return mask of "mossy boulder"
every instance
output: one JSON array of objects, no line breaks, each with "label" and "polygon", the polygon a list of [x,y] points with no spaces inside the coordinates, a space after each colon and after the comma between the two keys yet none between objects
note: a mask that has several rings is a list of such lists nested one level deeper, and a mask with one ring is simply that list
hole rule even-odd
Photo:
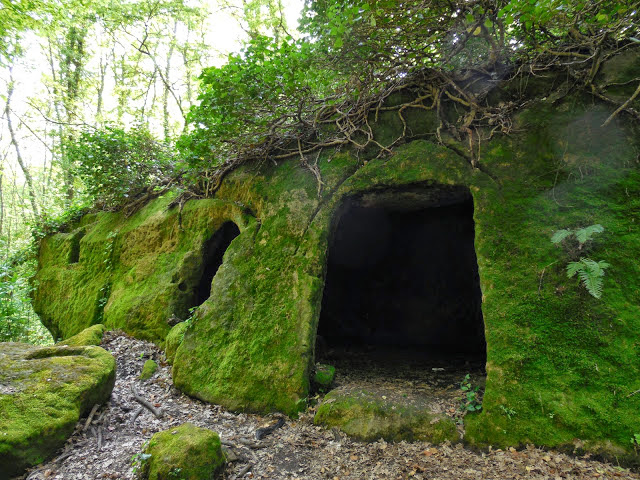
[{"label": "mossy boulder", "polygon": [[101,344],[103,335],[106,330],[105,326],[101,324],[97,324],[87,328],[73,336],[59,342],[55,345],[78,346],[88,346],[93,345],[98,346]]},{"label": "mossy boulder", "polygon": [[317,388],[326,391],[331,387],[334,381],[335,377],[335,367],[331,365],[321,364],[316,364],[315,370],[313,378],[313,382]]},{"label": "mossy boulder", "polygon": [[141,478],[151,480],[170,480],[174,479],[193,480],[212,480],[220,477],[226,461],[221,448],[221,443],[217,433],[207,429],[198,427],[188,423],[179,426],[153,435],[144,451],[146,458],[142,463]]},{"label": "mossy boulder", "polygon": [[186,330],[188,326],[188,322],[181,322],[174,326],[169,332],[165,340],[165,355],[169,363],[173,363],[177,349],[182,342]]},{"label": "mossy boulder", "polygon": [[152,377],[153,375],[156,371],[158,367],[158,365],[154,360],[150,359],[144,363],[144,364],[141,372],[139,378],[142,380],[146,380]]},{"label": "mossy boulder", "polygon": [[402,396],[390,390],[367,391],[358,389],[336,389],[327,394],[318,408],[314,420],[315,424],[338,428],[349,436],[362,441],[374,441],[382,438],[388,441],[427,441],[436,445],[445,441],[455,442],[459,441],[459,436],[454,420],[446,415],[432,412],[429,405],[416,396]]},{"label": "mossy boulder", "polygon": [[21,474],[26,468],[44,461],[63,445],[81,416],[87,413],[96,404],[102,404],[108,400],[115,382],[115,361],[111,354],[96,346],[61,346],[43,347],[14,343],[0,343],[0,448],[0,479],[4,480]]}]

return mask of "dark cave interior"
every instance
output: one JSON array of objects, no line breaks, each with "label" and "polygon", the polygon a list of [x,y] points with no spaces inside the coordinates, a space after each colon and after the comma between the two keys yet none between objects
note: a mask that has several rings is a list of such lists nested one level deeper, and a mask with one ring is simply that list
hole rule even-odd
[{"label": "dark cave interior", "polygon": [[390,362],[393,358],[410,356],[439,361],[485,364],[486,354],[479,277],[474,242],[473,201],[469,190],[463,187],[441,186],[415,186],[400,190],[374,191],[347,199],[338,213],[329,242],[328,263],[316,347],[316,361],[326,360],[327,352],[346,351],[359,351],[378,362]]},{"label": "dark cave interior", "polygon": [[208,299],[211,293],[212,280],[222,263],[224,254],[231,243],[241,232],[235,223],[228,221],[221,226],[204,244],[202,249],[204,270],[196,289],[194,306],[198,306]]}]

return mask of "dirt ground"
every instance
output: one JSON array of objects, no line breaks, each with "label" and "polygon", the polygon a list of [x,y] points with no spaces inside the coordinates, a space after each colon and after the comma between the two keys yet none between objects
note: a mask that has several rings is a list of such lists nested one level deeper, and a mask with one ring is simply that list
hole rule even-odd
[{"label": "dirt ground", "polygon": [[[382,440],[367,444],[351,440],[336,430],[329,430],[313,425],[314,407],[295,420],[287,418],[284,425],[262,440],[256,440],[256,429],[275,423],[277,418],[232,413],[219,406],[206,404],[186,396],[172,386],[170,371],[163,354],[153,344],[133,339],[115,332],[106,332],[102,347],[112,352],[117,359],[117,379],[110,401],[96,410],[91,418],[80,421],[74,434],[53,460],[36,467],[24,477],[30,480],[133,479],[135,475],[134,457],[154,433],[188,422],[217,431],[231,459],[224,473],[224,479],[298,479],[360,480],[377,479],[486,480],[531,479],[535,480],[586,479],[640,479],[640,475],[614,465],[530,447],[520,451],[494,449],[484,452],[473,452],[459,444],[434,446],[427,443],[388,443]],[[460,415],[459,371],[447,371],[446,366],[430,368],[439,375],[431,375],[428,369],[409,368],[405,374],[378,366],[375,372],[359,354],[341,359],[354,368],[339,368],[336,383],[341,386],[375,383],[386,388],[403,388],[432,395],[435,407],[455,417]],[[142,382],[138,377],[144,361],[154,358],[161,366],[151,379]],[[132,389],[163,412],[159,419],[133,399]],[[482,382],[481,371],[472,365],[463,366],[472,373],[472,382]]]}]

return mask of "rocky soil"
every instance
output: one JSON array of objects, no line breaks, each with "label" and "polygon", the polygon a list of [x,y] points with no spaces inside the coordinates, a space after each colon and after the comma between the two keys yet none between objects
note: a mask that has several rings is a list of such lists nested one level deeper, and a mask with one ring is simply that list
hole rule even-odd
[{"label": "rocky soil", "polygon": [[[256,430],[274,424],[281,418],[231,413],[216,405],[209,405],[182,394],[171,385],[170,367],[164,360],[164,355],[153,344],[137,340],[115,332],[106,332],[102,346],[112,352],[117,361],[117,381],[109,402],[93,410],[91,415],[79,423],[74,434],[54,459],[35,468],[24,477],[30,480],[134,479],[137,457],[143,444],[156,432],[187,422],[218,431],[232,460],[224,473],[224,479],[327,479],[331,480],[398,479],[462,480],[550,479],[640,479],[640,475],[614,465],[529,447],[521,451],[492,449],[487,452],[473,452],[458,444],[434,446],[427,443],[389,443],[382,441],[367,444],[350,440],[336,430],[327,430],[313,425],[314,408],[310,408],[296,420],[286,419],[284,425],[260,440],[256,440]],[[161,365],[151,379],[142,381],[138,378],[144,362],[151,357]],[[455,394],[449,386],[444,385],[447,395],[442,407],[447,412],[455,403]],[[135,396],[148,402],[149,408],[142,406]],[[349,379],[337,378],[343,386]]]}]

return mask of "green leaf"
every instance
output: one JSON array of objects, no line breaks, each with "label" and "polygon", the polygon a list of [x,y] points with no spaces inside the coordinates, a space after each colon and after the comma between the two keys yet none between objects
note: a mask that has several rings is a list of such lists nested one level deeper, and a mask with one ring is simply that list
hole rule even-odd
[{"label": "green leaf", "polygon": [[593,235],[597,233],[601,233],[604,231],[604,227],[599,224],[595,224],[575,231],[575,235],[579,243],[582,244],[586,243]]},{"label": "green leaf", "polygon": [[564,229],[562,230],[555,231],[551,239],[551,243],[557,244],[559,243],[572,234],[571,230]]}]

